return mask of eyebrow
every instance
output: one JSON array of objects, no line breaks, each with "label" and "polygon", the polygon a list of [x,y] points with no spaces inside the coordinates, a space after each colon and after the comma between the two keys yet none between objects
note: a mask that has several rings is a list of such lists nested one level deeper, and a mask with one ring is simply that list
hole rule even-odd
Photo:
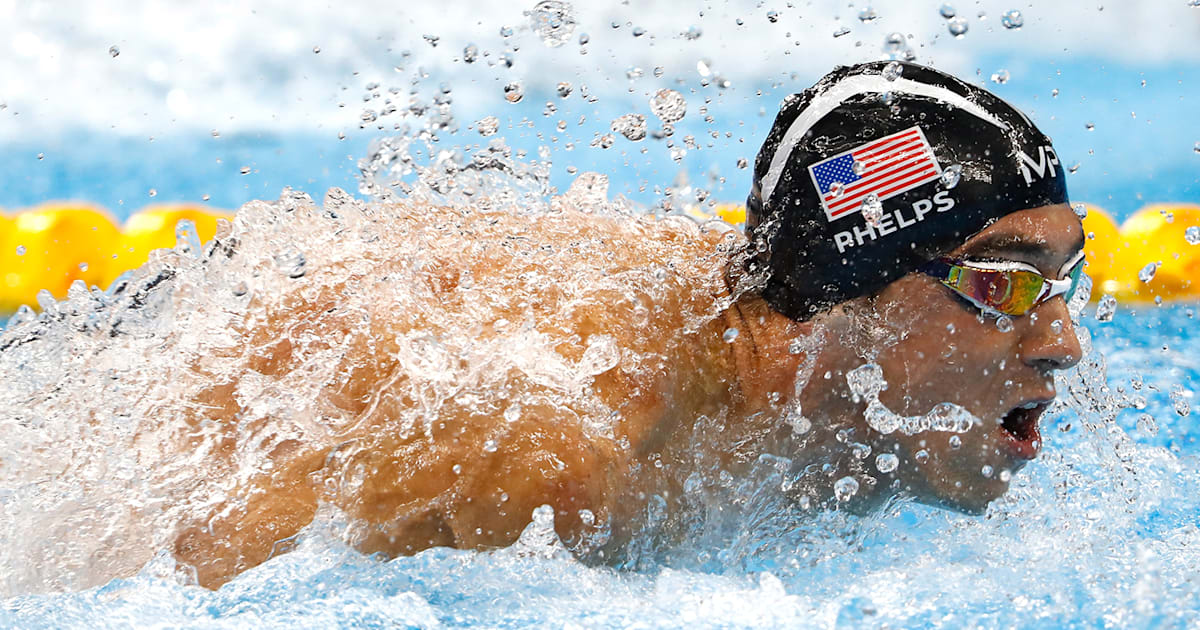
[{"label": "eyebrow", "polygon": [[1078,238],[1067,251],[1061,251],[1040,243],[1029,241],[1022,235],[1002,232],[986,236],[968,247],[967,256],[984,256],[1013,257],[1024,262],[1035,263],[1045,263],[1047,268],[1042,271],[1057,271],[1084,247],[1084,236],[1081,230]]}]

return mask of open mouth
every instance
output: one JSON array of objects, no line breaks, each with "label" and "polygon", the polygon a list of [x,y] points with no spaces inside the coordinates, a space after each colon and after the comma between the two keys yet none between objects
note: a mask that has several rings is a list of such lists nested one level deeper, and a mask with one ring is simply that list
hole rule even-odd
[{"label": "open mouth", "polygon": [[1041,444],[1041,438],[1038,426],[1038,420],[1048,406],[1049,402],[1032,401],[1021,405],[1009,411],[1001,420],[1001,427],[1005,431],[1008,443],[1015,456],[1022,459],[1032,459],[1036,456]]}]

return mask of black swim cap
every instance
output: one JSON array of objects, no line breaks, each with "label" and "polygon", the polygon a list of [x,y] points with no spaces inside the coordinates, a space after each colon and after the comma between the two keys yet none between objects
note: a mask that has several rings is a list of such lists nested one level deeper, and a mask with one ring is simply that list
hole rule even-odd
[{"label": "black swim cap", "polygon": [[768,270],[763,296],[774,309],[795,320],[805,320],[839,302],[872,293],[954,248],[1001,216],[1025,209],[1067,202],[1064,172],[1048,138],[1022,113],[988,91],[931,68],[903,62],[875,62],[835,69],[811,88],[786,98],[756,161],[753,186],[747,202],[747,231],[750,238],[750,271]]}]

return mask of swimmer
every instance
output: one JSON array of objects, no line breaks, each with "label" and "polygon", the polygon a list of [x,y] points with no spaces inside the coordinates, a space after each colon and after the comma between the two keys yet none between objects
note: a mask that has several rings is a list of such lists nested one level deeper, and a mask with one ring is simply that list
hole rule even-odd
[{"label": "swimmer", "polygon": [[[254,351],[241,373],[212,384],[194,408],[222,431],[212,454],[232,477],[247,443],[264,444],[267,466],[206,503],[177,535],[174,552],[213,588],[280,552],[327,505],[348,517],[350,541],[362,551],[394,556],[439,546],[486,550],[514,543],[540,506],[550,506],[558,535],[575,554],[593,561],[618,563],[653,511],[665,537],[687,535],[682,520],[692,479],[745,476],[764,453],[789,460],[797,482],[789,492],[797,503],[867,512],[900,495],[973,514],[982,512],[1041,447],[1038,419],[1055,397],[1053,372],[1074,366],[1082,354],[1066,304],[1081,282],[1083,229],[1067,200],[1064,172],[1050,142],[1023,114],[979,87],[915,64],[878,62],[837,69],[808,90],[787,98],[756,160],[745,236],[684,222],[586,213],[567,207],[534,217],[407,205],[396,231],[395,261],[358,265],[336,288],[280,299],[237,343]],[[317,407],[275,412],[318,432],[267,430],[239,400],[247,384],[285,391],[297,383],[320,387]],[[419,268],[421,277],[400,300],[381,290],[378,304],[348,314],[339,295],[365,282],[383,286]],[[330,352],[330,373],[288,380],[303,355]]]}]

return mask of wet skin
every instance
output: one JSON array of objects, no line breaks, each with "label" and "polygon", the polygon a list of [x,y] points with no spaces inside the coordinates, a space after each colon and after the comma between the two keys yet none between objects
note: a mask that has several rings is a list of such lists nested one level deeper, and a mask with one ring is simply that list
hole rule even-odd
[{"label": "wet skin", "polygon": [[[974,513],[1008,489],[999,472],[1015,472],[1036,453],[1036,417],[1025,417],[1019,436],[997,422],[1017,406],[1053,399],[1052,371],[1072,366],[1081,355],[1064,301],[1059,296],[1014,319],[1009,333],[929,276],[910,273],[873,296],[852,300],[809,322],[798,323],[770,310],[760,297],[747,292],[694,333],[679,334],[685,327],[683,302],[667,302],[655,330],[631,330],[629,320],[600,300],[575,312],[576,320],[552,322],[558,328],[608,334],[620,345],[661,361],[659,369],[629,372],[614,368],[595,376],[591,390],[618,417],[614,440],[600,439],[565,419],[563,408],[527,409],[518,424],[468,407],[446,406],[427,434],[400,435],[386,431],[389,412],[362,408],[371,395],[394,385],[388,312],[373,316],[383,348],[356,348],[362,366],[328,394],[352,416],[368,418],[342,444],[357,444],[354,457],[344,462],[338,447],[286,442],[264,456],[273,464],[262,475],[235,489],[229,501],[181,528],[175,546],[176,558],[195,567],[200,584],[213,588],[288,547],[275,544],[309,525],[321,502],[334,505],[366,529],[354,543],[365,552],[401,555],[436,546],[481,549],[510,545],[529,522],[533,508],[549,504],[555,511],[555,529],[567,545],[578,545],[602,524],[611,530],[610,547],[634,535],[648,496],[681,497],[683,479],[706,447],[722,469],[737,475],[766,451],[799,461],[832,461],[834,469],[812,489],[817,500],[828,500],[834,477],[855,474],[862,482],[851,507],[866,510],[897,494]],[[1054,277],[1082,245],[1082,227],[1072,211],[1065,204],[1008,214],[962,246],[956,253],[1021,260]],[[960,405],[984,421],[951,446],[949,433],[880,435],[869,427],[846,385],[845,373],[870,360],[880,364],[889,386],[880,399],[895,412],[915,416],[946,400]],[[252,371],[267,376],[288,373],[290,349],[278,330],[309,330],[315,338],[338,333],[323,315],[337,303],[336,294],[288,307],[277,322],[265,324],[250,344],[272,349]],[[568,243],[584,231],[614,236],[618,231],[595,217],[563,215],[558,231]],[[215,388],[204,402],[214,418],[236,418],[239,412],[230,384]],[[780,414],[798,400],[813,429],[797,439]],[[874,453],[866,461],[853,460],[835,433],[846,430]],[[698,419],[719,417],[726,423],[710,442],[696,442]],[[881,476],[873,467],[874,454],[893,451],[902,462],[895,473]],[[820,349],[796,353],[788,350],[794,339],[822,334]],[[367,471],[357,484],[328,486],[349,471]],[[454,291],[456,272],[445,270],[436,290]],[[503,234],[515,229],[492,217],[484,228]],[[498,426],[508,433],[498,447],[484,448]],[[807,364],[813,375],[798,388],[797,373]],[[471,272],[481,285],[489,269],[479,266]],[[729,327],[741,332],[730,344],[721,339]],[[236,439],[232,424],[223,448],[232,449]],[[480,265],[505,268],[504,257]],[[921,449],[929,455],[923,464],[915,460]]]},{"label": "wet skin", "polygon": [[[1027,315],[1011,317],[1012,329],[1005,332],[997,322],[930,276],[914,272],[889,285],[874,297],[854,300],[813,321],[814,327],[824,327],[825,342],[801,399],[802,407],[815,426],[805,449],[826,452],[837,443],[831,432],[848,429],[851,441],[868,444],[873,454],[857,468],[844,462],[830,477],[847,474],[859,477],[862,490],[852,507],[869,508],[901,492],[923,502],[978,514],[1008,489],[1008,477],[1035,457],[1042,443],[1036,419],[1055,395],[1053,372],[1076,365],[1082,353],[1062,295],[1035,306]],[[1033,264],[1048,278],[1063,278],[1064,266],[1083,246],[1082,226],[1066,204],[1026,210],[1005,216],[952,252],[952,256],[1011,260]],[[844,374],[870,361],[880,365],[888,386],[879,399],[894,412],[907,416],[924,414],[941,401],[958,404],[983,421],[965,433],[936,432],[879,434],[863,420],[864,403],[853,401]],[[874,455],[893,452],[900,460],[899,468],[889,476],[874,470]],[[765,321],[760,330],[790,326],[777,319]]]}]

